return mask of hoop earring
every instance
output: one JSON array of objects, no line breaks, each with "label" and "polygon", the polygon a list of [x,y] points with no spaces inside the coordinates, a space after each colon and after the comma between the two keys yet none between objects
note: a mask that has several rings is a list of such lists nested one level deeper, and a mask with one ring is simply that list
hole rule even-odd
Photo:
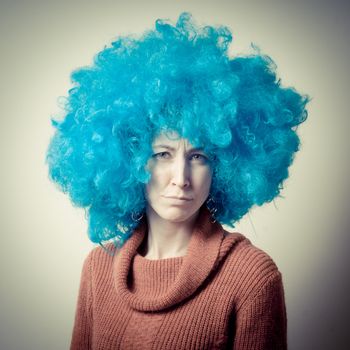
[{"label": "hoop earring", "polygon": [[213,223],[217,222],[216,221],[215,214],[217,211],[217,207],[216,209],[214,198],[213,200],[212,196],[209,196],[206,202],[206,205],[213,219],[213,220],[210,221]]},{"label": "hoop earring", "polygon": [[[144,214],[143,212],[139,213],[136,213],[132,212],[131,215],[131,217],[134,222],[138,222],[139,221],[143,218]],[[136,217],[134,216],[137,215]]]}]

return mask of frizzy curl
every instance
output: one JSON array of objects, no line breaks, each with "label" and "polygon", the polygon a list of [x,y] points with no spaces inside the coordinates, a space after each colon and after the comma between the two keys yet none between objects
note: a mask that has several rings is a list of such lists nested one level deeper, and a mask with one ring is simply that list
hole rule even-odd
[{"label": "frizzy curl", "polygon": [[254,205],[261,205],[272,200],[279,195],[283,182],[288,176],[288,169],[300,144],[295,128],[307,118],[306,104],[310,101],[308,96],[299,94],[295,89],[282,87],[276,75],[276,66],[270,58],[259,51],[253,55],[230,57],[227,51],[232,39],[231,31],[227,27],[197,26],[190,13],[183,12],[174,25],[167,21],[158,19],[155,23],[155,29],[147,31],[138,38],[131,36],[119,37],[95,56],[93,65],[75,70],[71,76],[73,86],[69,91],[64,107],[64,118],[51,120],[55,130],[46,155],[50,179],[56,183],[63,192],[68,194],[73,204],[86,209],[89,222],[89,236],[92,241],[98,243],[114,238],[122,245],[130,235],[137,224],[134,217],[144,212],[146,204],[144,187],[151,177],[145,166],[152,153],[151,143],[158,132],[175,131],[194,145],[205,145],[204,149],[213,159],[213,179],[210,194],[217,208],[215,216],[218,221],[231,227]]}]

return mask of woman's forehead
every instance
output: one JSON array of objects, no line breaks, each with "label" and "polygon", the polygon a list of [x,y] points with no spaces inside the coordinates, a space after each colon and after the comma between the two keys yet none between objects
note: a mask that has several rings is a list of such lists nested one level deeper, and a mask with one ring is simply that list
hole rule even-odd
[{"label": "woman's forehead", "polygon": [[[153,147],[158,147],[167,146],[167,148],[170,148],[177,149],[182,146],[186,149],[190,149],[195,148],[195,147],[189,140],[180,136],[179,135],[176,131],[169,131],[165,132],[162,132],[155,136],[155,137],[152,144]],[[196,147],[197,148],[202,148],[200,147]]]}]

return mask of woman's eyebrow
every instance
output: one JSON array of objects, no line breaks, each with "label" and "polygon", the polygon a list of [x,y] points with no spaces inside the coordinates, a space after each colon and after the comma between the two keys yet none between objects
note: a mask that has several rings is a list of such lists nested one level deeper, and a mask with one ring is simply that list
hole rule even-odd
[{"label": "woman's eyebrow", "polygon": [[[164,145],[160,144],[159,145],[155,145],[152,147],[157,148],[163,148],[173,151],[177,150],[176,149],[168,145]],[[188,152],[199,151],[203,151],[203,147],[198,147],[196,148],[192,148],[188,150]]]}]

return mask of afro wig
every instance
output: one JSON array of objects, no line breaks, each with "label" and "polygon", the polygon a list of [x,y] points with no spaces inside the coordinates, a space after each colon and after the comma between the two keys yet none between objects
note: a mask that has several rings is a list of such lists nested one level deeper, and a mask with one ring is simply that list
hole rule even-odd
[{"label": "afro wig", "polygon": [[231,32],[227,27],[197,26],[189,12],[183,12],[174,26],[167,20],[156,20],[154,30],[146,31],[140,37],[130,36],[120,36],[95,56],[93,64],[73,71],[71,77],[73,85],[64,101],[64,118],[51,118],[55,131],[48,148],[46,158],[50,178],[64,193],[68,193],[74,206],[86,208],[89,238],[96,244],[112,239],[122,246],[138,223],[134,216],[144,212],[146,205],[144,188],[151,176],[145,166],[152,153],[152,142],[156,134],[163,131],[175,131],[194,145],[205,145],[204,150],[213,156],[213,178],[210,193],[216,208],[215,219],[231,227],[253,206],[272,201],[279,194],[300,142],[295,128],[307,118],[306,106],[309,96],[300,94],[293,88],[282,87],[276,75],[276,67],[272,60],[258,50],[252,55],[229,57],[227,49],[232,40]]}]

